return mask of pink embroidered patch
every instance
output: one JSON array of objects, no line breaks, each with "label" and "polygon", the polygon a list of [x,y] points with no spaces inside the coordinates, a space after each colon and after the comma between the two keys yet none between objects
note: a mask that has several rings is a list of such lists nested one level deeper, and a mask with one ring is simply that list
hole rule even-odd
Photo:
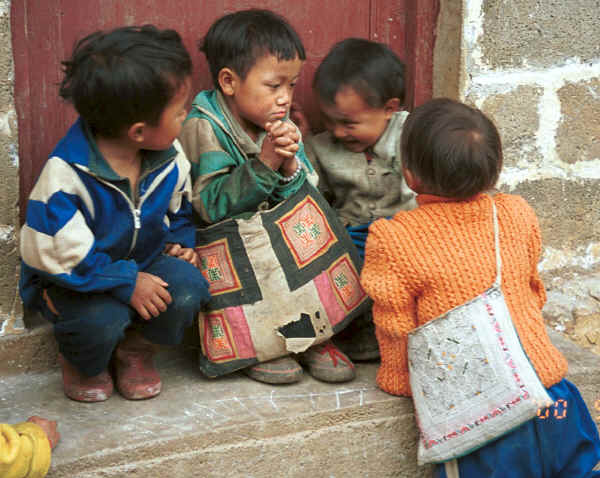
[{"label": "pink embroidered patch", "polygon": [[220,311],[214,312],[204,315],[203,319],[200,326],[204,328],[203,339],[203,352],[208,359],[215,362],[222,362],[234,359],[252,358],[256,356],[250,333],[244,312],[241,307],[231,307]]},{"label": "pink embroidered patch", "polygon": [[227,239],[221,239],[203,246],[197,246],[196,250],[200,257],[201,264],[200,269],[202,273],[209,283],[209,291],[213,296],[235,291],[242,289],[241,282],[234,267],[227,241]]},{"label": "pink embroidered patch", "polygon": [[359,276],[354,265],[351,261],[348,254],[341,257],[327,269],[332,286],[340,302],[348,313],[355,308],[365,299],[366,295],[360,284]]},{"label": "pink embroidered patch", "polygon": [[290,250],[298,267],[304,267],[328,251],[337,240],[330,227],[323,212],[308,195],[304,200],[300,202],[290,211],[275,222],[280,228],[282,235]]}]

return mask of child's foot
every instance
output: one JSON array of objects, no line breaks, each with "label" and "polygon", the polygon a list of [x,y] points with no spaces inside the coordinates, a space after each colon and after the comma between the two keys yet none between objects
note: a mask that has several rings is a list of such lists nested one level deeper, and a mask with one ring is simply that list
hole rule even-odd
[{"label": "child's foot", "polygon": [[81,402],[98,402],[107,400],[111,395],[113,391],[113,381],[107,370],[104,371],[97,375],[92,377],[88,377],[82,374],[61,355],[60,353],[58,359],[62,370],[62,374],[64,391],[66,396],[73,400]]},{"label": "child's foot", "polygon": [[153,362],[156,346],[142,337],[138,332],[131,332],[127,331],[125,339],[116,347],[114,355],[114,361],[116,384],[118,390],[124,398],[131,400],[138,400],[151,398],[161,393],[162,382]]},{"label": "child's foot", "polygon": [[257,381],[270,384],[285,384],[298,382],[302,378],[303,372],[302,368],[295,360],[287,356],[260,363],[242,370],[247,376]]},{"label": "child's foot", "polygon": [[355,375],[355,369],[354,365],[347,356],[334,345],[330,340],[322,344],[310,347],[306,352],[300,354],[300,363],[307,367],[307,372],[316,379],[326,382],[345,382],[354,379]]}]

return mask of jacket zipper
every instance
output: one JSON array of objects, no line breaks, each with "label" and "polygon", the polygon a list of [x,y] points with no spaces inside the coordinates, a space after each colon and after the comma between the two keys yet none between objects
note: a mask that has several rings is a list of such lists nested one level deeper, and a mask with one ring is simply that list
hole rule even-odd
[{"label": "jacket zipper", "polygon": [[[115,190],[123,196],[129,206],[133,218],[134,228],[132,239],[128,252],[125,258],[129,259],[132,252],[136,245],[139,232],[141,228],[141,211],[144,200],[143,197],[137,205],[119,188],[111,182],[106,180],[89,170],[86,170],[86,173],[92,175],[100,182],[110,187]],[[138,180],[138,189],[140,184],[144,178],[157,169],[165,165],[169,161],[173,159],[171,156],[167,161],[163,162],[150,170],[146,171]],[[136,190],[135,194],[137,203],[139,199]]]}]

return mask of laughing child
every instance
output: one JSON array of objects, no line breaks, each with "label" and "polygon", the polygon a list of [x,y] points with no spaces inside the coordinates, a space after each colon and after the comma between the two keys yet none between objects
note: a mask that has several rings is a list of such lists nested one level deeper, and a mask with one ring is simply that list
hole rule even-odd
[{"label": "laughing child", "polygon": [[[319,188],[335,208],[362,256],[369,224],[377,218],[390,216],[400,210],[411,209],[415,206],[413,193],[408,187],[402,175],[402,164],[400,150],[400,135],[408,113],[403,110],[405,87],[404,64],[386,45],[359,38],[348,38],[334,45],[317,69],[314,77],[313,88],[327,131],[315,136],[306,136],[307,152],[319,175]],[[379,354],[370,312],[356,319],[337,335],[335,341],[352,360],[366,360],[378,358]]]}]

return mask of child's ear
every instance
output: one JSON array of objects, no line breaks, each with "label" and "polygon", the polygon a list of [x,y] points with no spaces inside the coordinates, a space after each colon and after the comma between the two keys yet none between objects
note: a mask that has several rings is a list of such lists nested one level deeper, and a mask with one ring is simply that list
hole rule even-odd
[{"label": "child's ear", "polygon": [[406,183],[409,188],[418,194],[422,194],[422,186],[421,181],[406,168],[403,167],[403,175]]},{"label": "child's ear", "polygon": [[130,126],[127,132],[128,138],[134,142],[139,143],[143,142],[145,134],[146,123],[142,122],[137,122]]},{"label": "child's ear", "polygon": [[395,98],[390,98],[384,105],[384,110],[387,119],[391,118],[391,117],[395,112],[400,111],[401,107],[401,103],[399,98],[393,97]]},{"label": "child's ear", "polygon": [[224,95],[233,96],[235,92],[239,78],[235,72],[229,68],[225,67],[220,70],[218,76],[218,80],[219,86]]}]

